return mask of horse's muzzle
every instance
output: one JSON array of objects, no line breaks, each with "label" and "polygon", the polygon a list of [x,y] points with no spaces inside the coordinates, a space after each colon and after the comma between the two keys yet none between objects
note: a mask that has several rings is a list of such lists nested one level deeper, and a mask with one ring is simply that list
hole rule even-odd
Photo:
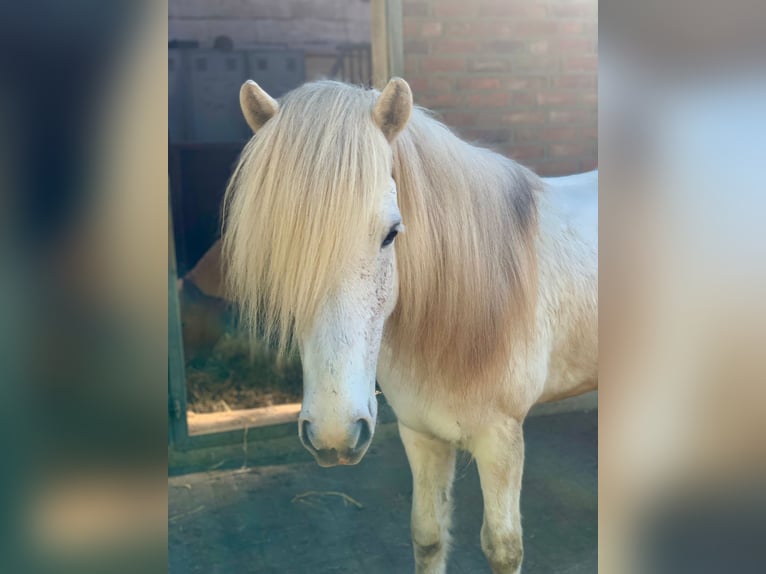
[{"label": "horse's muzzle", "polygon": [[299,424],[299,436],[303,445],[315,458],[318,464],[323,467],[330,467],[338,465],[353,465],[358,463],[364,456],[372,440],[372,421],[365,418],[360,418],[348,427],[344,433],[337,433],[329,437],[324,436],[317,430],[318,425],[307,419],[300,419]]}]

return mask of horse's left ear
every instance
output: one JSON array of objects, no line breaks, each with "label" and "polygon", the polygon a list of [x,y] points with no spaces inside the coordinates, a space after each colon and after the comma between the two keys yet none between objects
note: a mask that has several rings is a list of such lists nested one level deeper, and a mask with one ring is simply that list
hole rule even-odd
[{"label": "horse's left ear", "polygon": [[413,105],[412,92],[407,82],[403,78],[394,77],[388,83],[377,100],[373,110],[373,119],[390,142],[402,131],[410,117]]}]

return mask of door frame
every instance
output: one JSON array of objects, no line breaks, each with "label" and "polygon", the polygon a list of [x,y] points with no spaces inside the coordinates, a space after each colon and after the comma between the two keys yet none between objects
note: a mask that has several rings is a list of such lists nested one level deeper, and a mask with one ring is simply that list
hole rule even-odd
[{"label": "door frame", "polygon": [[[168,264],[168,437],[170,446],[180,451],[239,443],[248,440],[278,438],[291,435],[297,431],[295,421],[190,436],[187,417],[186,383],[180,305],[178,290],[172,207],[170,201],[170,180],[168,186],[169,213]],[[371,0],[371,37],[372,83],[375,88],[382,89],[391,77],[402,75],[404,71],[402,33],[402,0]]]},{"label": "door frame", "polygon": [[372,63],[372,83],[375,88],[382,89],[391,77],[404,75],[404,68],[402,30],[402,0],[371,0],[371,41]]}]

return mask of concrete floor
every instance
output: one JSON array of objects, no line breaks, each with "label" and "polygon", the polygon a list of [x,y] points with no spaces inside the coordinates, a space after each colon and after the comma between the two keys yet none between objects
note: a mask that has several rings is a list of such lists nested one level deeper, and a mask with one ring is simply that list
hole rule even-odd
[{"label": "concrete floor", "polygon": [[[285,464],[185,474],[169,478],[169,573],[198,573],[331,574],[342,573],[386,574],[414,572],[409,530],[411,478],[406,458],[394,424],[380,425],[369,453],[358,466],[321,469],[301,450],[296,436],[288,448],[297,447],[294,457]],[[591,574],[597,572],[597,411],[536,416],[525,422],[526,454],[522,501],[525,554],[523,574]],[[482,518],[481,492],[475,465],[465,457],[459,459],[454,498],[453,545],[448,568],[449,574],[479,574],[491,572],[480,549],[479,535]],[[342,492],[362,505],[361,509],[337,495],[308,495],[298,500],[294,497],[310,491]]]}]

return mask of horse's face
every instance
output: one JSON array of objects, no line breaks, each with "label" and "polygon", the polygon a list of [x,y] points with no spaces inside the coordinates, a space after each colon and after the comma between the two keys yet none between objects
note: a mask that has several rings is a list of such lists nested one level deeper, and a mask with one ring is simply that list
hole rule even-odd
[{"label": "horse's face", "polygon": [[[355,233],[353,243],[349,242],[332,287],[322,294],[311,314],[311,319],[294,329],[302,357],[304,394],[299,423],[299,437],[321,466],[357,463],[364,455],[371,441],[376,421],[375,374],[385,320],[396,306],[398,287],[395,254],[395,236],[403,230],[393,178],[383,182],[376,177],[380,189],[369,189],[370,197],[377,198]],[[370,120],[390,143],[405,126],[412,111],[412,94],[405,80],[392,79],[372,106]],[[242,87],[239,99],[247,122],[256,132],[278,112],[279,104],[252,81]],[[381,162],[377,170],[366,167],[377,174],[391,173],[391,154],[372,154],[367,157]],[[301,260],[301,266],[322,263]],[[288,282],[281,282],[280,289],[290,289]],[[306,252],[312,245],[300,246]]]},{"label": "horse's face", "polygon": [[304,391],[302,409],[299,421],[299,435],[305,447],[313,454],[320,465],[355,464],[363,457],[371,441],[377,413],[375,391],[376,367],[385,320],[394,309],[398,295],[395,256],[395,237],[402,230],[401,217],[397,204],[395,184],[391,181],[390,188],[384,195],[377,220],[365,244],[359,246],[358,255],[344,272],[340,287],[324,302],[312,329],[299,339],[304,373],[303,384]]}]

